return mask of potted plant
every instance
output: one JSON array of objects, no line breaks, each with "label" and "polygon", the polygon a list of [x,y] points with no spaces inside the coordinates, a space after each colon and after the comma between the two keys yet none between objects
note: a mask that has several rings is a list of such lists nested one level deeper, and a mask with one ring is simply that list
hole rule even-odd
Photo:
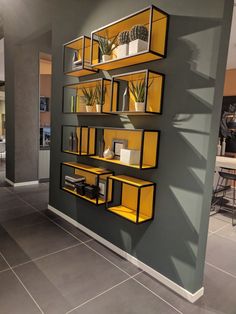
[{"label": "potted plant", "polygon": [[91,88],[82,88],[83,98],[86,106],[86,110],[87,112],[91,112],[93,111],[94,99],[94,90]]},{"label": "potted plant", "polygon": [[106,88],[104,85],[102,88],[101,84],[97,84],[94,92],[94,97],[96,105],[96,111],[98,112],[102,112],[102,106],[103,106],[105,102]]},{"label": "potted plant", "polygon": [[111,60],[111,56],[114,49],[116,49],[117,45],[117,34],[111,41],[108,37],[108,35],[104,36],[106,37],[98,36],[98,41],[100,50],[102,54],[102,62],[105,62]]},{"label": "potted plant", "polygon": [[135,111],[140,112],[144,112],[145,110],[145,91],[146,87],[145,80],[143,79],[139,81],[138,81],[135,83],[131,81],[130,84],[129,88],[132,95],[133,95],[135,103]]},{"label": "potted plant", "polygon": [[147,50],[148,46],[148,30],[146,26],[142,25],[136,25],[132,27],[129,34],[130,39],[129,48],[129,53],[130,55],[139,53],[139,52]]},{"label": "potted plant", "polygon": [[129,41],[130,43],[129,31],[125,30],[125,31],[119,33],[118,38],[117,56],[117,58],[121,58],[126,57],[129,53]]}]

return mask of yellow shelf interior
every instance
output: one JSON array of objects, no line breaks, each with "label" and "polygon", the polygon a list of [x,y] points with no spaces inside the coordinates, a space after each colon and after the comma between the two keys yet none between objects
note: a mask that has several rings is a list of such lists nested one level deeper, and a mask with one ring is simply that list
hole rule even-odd
[{"label": "yellow shelf interior", "polygon": [[140,179],[124,175],[118,175],[116,176],[110,176],[111,179],[125,183],[131,184],[137,187],[142,187],[148,185],[153,184],[153,182],[147,181]]},{"label": "yellow shelf interior", "polygon": [[[136,223],[137,217],[137,212],[134,210],[129,208],[122,205],[118,205],[120,206],[109,207],[108,210],[125,218],[131,221]],[[139,219],[138,223],[143,222],[150,219],[150,217],[148,217],[142,214],[139,214]]]},{"label": "yellow shelf interior", "polygon": [[[120,165],[122,165],[138,169],[140,168],[140,166],[135,164],[128,164],[120,162],[120,160],[116,159],[107,159],[102,157],[96,156],[88,156],[91,158],[99,160]],[[150,165],[143,164],[142,167],[142,169],[146,169],[151,168],[153,167]]]},{"label": "yellow shelf interior", "polygon": [[95,175],[100,175],[108,173],[109,171],[105,169],[92,166],[84,164],[73,162],[63,162],[63,165],[65,165],[78,169],[86,171],[94,174]]},{"label": "yellow shelf interior", "polygon": [[[72,190],[64,187],[62,189],[76,196],[91,202],[92,203],[96,204],[96,199],[91,199],[85,196],[83,196]],[[104,202],[106,201],[100,198],[98,198],[98,205],[106,203]]]}]

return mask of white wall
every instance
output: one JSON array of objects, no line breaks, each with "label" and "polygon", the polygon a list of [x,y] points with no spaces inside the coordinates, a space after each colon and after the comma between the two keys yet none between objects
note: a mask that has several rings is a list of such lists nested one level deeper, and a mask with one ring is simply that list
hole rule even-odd
[{"label": "white wall", "polygon": [[5,77],[4,64],[4,39],[0,39],[0,81],[5,81]]}]

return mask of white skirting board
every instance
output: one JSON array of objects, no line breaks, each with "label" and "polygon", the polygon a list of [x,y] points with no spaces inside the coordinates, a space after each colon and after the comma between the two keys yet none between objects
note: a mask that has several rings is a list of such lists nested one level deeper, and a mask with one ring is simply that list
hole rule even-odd
[{"label": "white skirting board", "polygon": [[204,293],[204,287],[200,288],[197,292],[193,293],[190,292],[172,281],[155,270],[139,260],[128,253],[122,250],[105,239],[95,233],[89,229],[79,223],[50,205],[48,205],[48,209],[67,221],[71,224],[78,228],[105,246],[130,262],[150,275],[182,297],[186,299],[190,302],[193,303],[199,299]]},{"label": "white skirting board", "polygon": [[39,182],[38,180],[36,181],[31,181],[21,182],[15,183],[10,180],[7,178],[5,178],[5,181],[11,185],[11,186],[16,187],[31,185],[35,185],[40,183]]}]

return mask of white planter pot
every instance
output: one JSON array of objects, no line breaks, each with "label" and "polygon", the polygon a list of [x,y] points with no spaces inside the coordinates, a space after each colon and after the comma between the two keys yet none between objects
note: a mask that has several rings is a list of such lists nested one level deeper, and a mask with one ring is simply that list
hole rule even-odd
[{"label": "white planter pot", "polygon": [[117,48],[117,58],[122,58],[126,57],[129,53],[129,44],[122,44],[124,45],[119,45]]},{"label": "white planter pot", "polygon": [[145,103],[143,102],[135,102],[135,111],[140,112],[144,112],[145,110]]},{"label": "white planter pot", "polygon": [[100,104],[96,104],[96,112],[101,112],[102,110],[102,105]]},{"label": "white planter pot", "polygon": [[129,55],[136,54],[140,52],[144,51],[148,49],[148,42],[144,41],[140,39],[136,39],[136,40],[130,42],[129,45]]},{"label": "white planter pot", "polygon": [[90,106],[86,105],[86,112],[92,112],[93,110],[93,106]]},{"label": "white planter pot", "polygon": [[111,60],[111,55],[102,55],[102,62],[106,62],[110,60]]}]

